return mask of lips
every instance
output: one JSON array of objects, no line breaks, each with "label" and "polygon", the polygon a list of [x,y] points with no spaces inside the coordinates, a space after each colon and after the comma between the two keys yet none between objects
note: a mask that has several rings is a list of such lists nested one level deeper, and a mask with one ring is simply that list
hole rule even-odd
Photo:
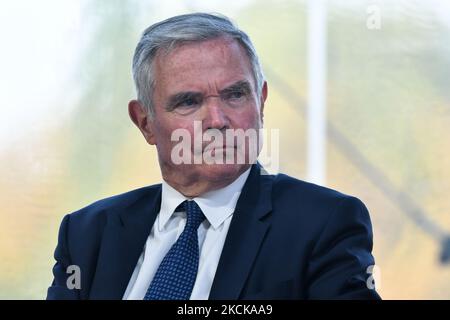
[{"label": "lips", "polygon": [[207,148],[204,148],[203,152],[207,152],[211,150],[217,150],[232,149],[236,149],[236,146],[230,146],[226,145],[220,146],[212,146],[208,145],[208,146],[205,147]]}]

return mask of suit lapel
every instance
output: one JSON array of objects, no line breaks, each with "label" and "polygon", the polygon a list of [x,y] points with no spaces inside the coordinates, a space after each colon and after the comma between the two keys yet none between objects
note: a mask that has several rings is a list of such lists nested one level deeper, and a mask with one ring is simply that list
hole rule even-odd
[{"label": "suit lapel", "polygon": [[150,190],[133,204],[115,212],[108,212],[107,220],[102,239],[96,271],[90,292],[89,299],[121,299],[122,298],[137,262],[141,254],[156,217],[160,209],[161,197],[161,188],[160,186],[155,189]]},{"label": "suit lapel", "polygon": [[244,186],[240,197],[237,203],[233,218],[226,239],[209,296],[211,300],[223,299],[230,300],[238,299],[248,276],[251,270],[252,265],[270,225],[267,219],[263,219],[271,210],[271,194],[272,180],[269,176],[261,175],[261,168],[259,164],[255,164],[252,168],[249,176]]}]

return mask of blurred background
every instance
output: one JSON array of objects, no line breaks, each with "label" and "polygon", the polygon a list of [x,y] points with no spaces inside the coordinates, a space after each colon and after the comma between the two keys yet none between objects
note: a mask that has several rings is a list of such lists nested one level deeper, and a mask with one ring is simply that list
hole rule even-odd
[{"label": "blurred background", "polygon": [[[332,0],[317,2],[294,0],[161,1],[143,0],[40,0],[0,0],[0,299],[43,299],[52,280],[53,252],[56,245],[58,228],[63,216],[98,199],[161,181],[155,148],[149,146],[128,118],[127,102],[135,96],[131,73],[131,58],[141,32],[152,23],[179,14],[198,11],[219,12],[232,18],[252,39],[260,56],[269,86],[269,96],[265,109],[265,126],[269,129],[280,129],[279,170],[301,179],[314,181],[360,198],[369,208],[374,230],[374,253],[380,272],[379,293],[386,299],[450,299],[450,265],[449,260],[450,208],[450,4],[447,0],[373,1]],[[321,112],[314,116],[307,108],[316,104]]]}]

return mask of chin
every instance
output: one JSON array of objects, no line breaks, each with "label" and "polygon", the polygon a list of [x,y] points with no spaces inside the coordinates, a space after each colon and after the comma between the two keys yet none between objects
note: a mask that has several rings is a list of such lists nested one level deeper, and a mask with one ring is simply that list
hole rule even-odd
[{"label": "chin", "polygon": [[203,178],[214,180],[220,180],[233,178],[233,180],[236,178],[251,166],[248,164],[201,164],[198,169],[199,176],[203,176]]}]

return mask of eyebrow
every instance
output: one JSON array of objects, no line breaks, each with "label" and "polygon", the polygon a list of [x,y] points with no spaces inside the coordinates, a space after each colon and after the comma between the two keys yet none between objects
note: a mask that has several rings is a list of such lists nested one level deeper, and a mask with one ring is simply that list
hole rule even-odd
[{"label": "eyebrow", "polygon": [[[181,92],[174,94],[170,96],[166,105],[166,110],[171,111],[181,102],[187,99],[201,99],[203,95],[199,92],[191,91],[184,91],[186,92]],[[223,89],[219,91],[219,95],[232,92],[239,90],[244,90],[247,94],[251,91],[251,87],[250,83],[246,80],[240,80]]]},{"label": "eyebrow", "polygon": [[251,87],[250,83],[246,80],[240,80],[242,81],[238,81],[227,87],[221,90],[219,93],[220,94],[232,92],[239,90],[243,90],[244,92],[248,94],[250,91],[251,93]]},{"label": "eyebrow", "polygon": [[179,103],[187,99],[197,99],[202,97],[202,94],[199,92],[188,91],[186,92],[180,92],[170,96],[166,105],[166,109],[169,111],[173,110]]}]

